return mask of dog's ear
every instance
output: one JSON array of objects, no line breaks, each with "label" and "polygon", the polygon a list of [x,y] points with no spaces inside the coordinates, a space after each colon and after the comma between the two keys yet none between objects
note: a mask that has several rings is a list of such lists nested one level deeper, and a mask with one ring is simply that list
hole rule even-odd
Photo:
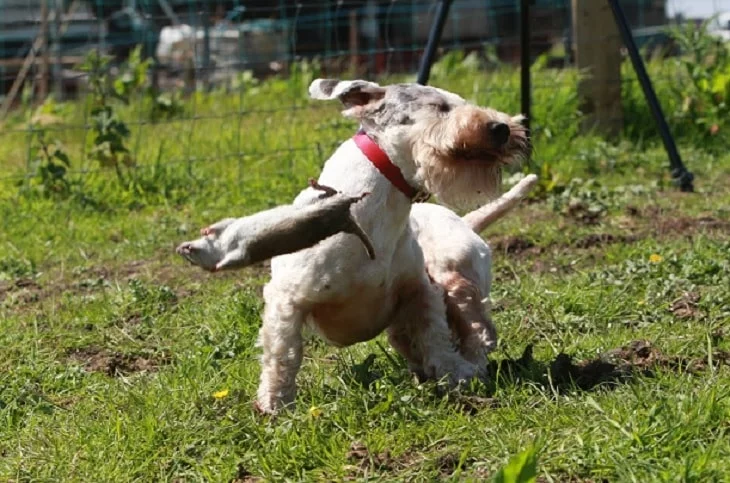
[{"label": "dog's ear", "polygon": [[347,109],[341,113],[349,117],[361,117],[367,107],[371,106],[383,99],[385,95],[386,89],[373,82],[362,80],[341,81],[334,79],[315,79],[309,87],[309,93],[311,98],[321,100],[328,100],[339,99]]}]

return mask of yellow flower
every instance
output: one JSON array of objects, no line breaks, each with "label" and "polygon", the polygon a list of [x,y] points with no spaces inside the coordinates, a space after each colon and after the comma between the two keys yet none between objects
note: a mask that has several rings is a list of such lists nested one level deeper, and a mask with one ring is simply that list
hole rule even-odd
[{"label": "yellow flower", "polygon": [[313,406],[309,408],[309,412],[310,416],[314,418],[318,418],[322,415],[323,411],[322,409],[316,406]]},{"label": "yellow flower", "polygon": [[222,399],[228,396],[229,395],[229,391],[228,389],[224,389],[213,393],[213,397],[216,399]]},{"label": "yellow flower", "polygon": [[651,254],[649,258],[649,261],[652,263],[660,263],[663,259],[663,257],[661,255],[657,254]]}]

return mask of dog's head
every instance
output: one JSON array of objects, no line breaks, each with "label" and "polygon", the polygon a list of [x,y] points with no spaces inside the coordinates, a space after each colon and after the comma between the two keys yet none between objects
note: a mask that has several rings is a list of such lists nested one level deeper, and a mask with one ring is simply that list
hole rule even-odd
[{"label": "dog's head", "polygon": [[325,100],[338,99],[346,106],[342,115],[358,119],[363,128],[386,152],[413,186],[432,193],[445,203],[462,207],[480,203],[497,195],[501,184],[501,167],[528,156],[531,148],[527,132],[522,124],[523,116],[513,116],[491,109],[472,105],[459,96],[439,88],[414,84],[397,84],[386,86],[363,80],[342,81],[331,79],[317,79],[310,85],[309,92],[312,98]]}]

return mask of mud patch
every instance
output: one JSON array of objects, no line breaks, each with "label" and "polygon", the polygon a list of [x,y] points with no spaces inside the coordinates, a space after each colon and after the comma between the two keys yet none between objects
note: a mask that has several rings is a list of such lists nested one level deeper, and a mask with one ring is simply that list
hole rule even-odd
[{"label": "mud patch", "polygon": [[84,348],[71,350],[68,354],[68,359],[73,362],[82,364],[88,372],[96,372],[104,374],[110,377],[114,377],[125,376],[136,373],[156,372],[161,367],[170,363],[169,356],[147,354],[143,355],[135,354],[127,354],[116,351],[112,351],[95,347]]},{"label": "mud patch", "polygon": [[699,315],[700,311],[698,307],[698,303],[700,299],[700,295],[695,292],[685,292],[682,296],[678,298],[671,303],[670,310],[674,316],[680,319],[691,319],[696,317]]},{"label": "mud patch", "polygon": [[356,474],[368,473],[374,471],[393,471],[406,468],[422,462],[422,458],[415,453],[411,452],[407,452],[397,457],[392,457],[390,451],[386,450],[379,453],[374,453],[369,450],[363,442],[355,441],[351,445],[346,457],[350,463],[349,469]]},{"label": "mud patch", "polygon": [[597,233],[586,235],[575,240],[572,244],[573,247],[584,249],[618,243],[632,243],[637,241],[639,237],[635,235],[616,235],[608,233]]},{"label": "mud patch", "polygon": [[204,283],[213,277],[217,279],[236,280],[248,277],[261,277],[268,268],[265,264],[250,268],[245,274],[238,271],[211,275],[201,270],[195,270],[181,263],[167,263],[163,260],[135,260],[111,267],[99,266],[79,268],[50,280],[40,281],[29,279],[20,279],[10,282],[0,280],[0,304],[21,308],[66,295],[75,296],[89,296],[106,291],[118,284],[125,284],[137,279],[153,284],[166,285],[173,287],[178,300],[195,294],[196,290],[195,285]]},{"label": "mud patch", "polygon": [[264,479],[260,477],[254,475],[249,472],[243,464],[239,464],[237,468],[236,475],[231,481],[231,483],[252,483],[257,482],[264,481]]},{"label": "mud patch", "polygon": [[525,238],[517,236],[502,236],[491,239],[489,244],[493,251],[517,255],[525,253],[540,254],[545,249],[542,247],[536,246],[533,242]]},{"label": "mud patch", "polygon": [[449,478],[458,470],[466,470],[474,463],[474,459],[470,457],[465,458],[464,461],[461,461],[461,454],[454,452],[446,452],[435,459],[435,469],[438,471],[441,478]]},{"label": "mud patch", "polygon": [[43,289],[41,285],[36,280],[25,278],[12,281],[0,281],[0,304],[7,304],[11,305],[32,303],[40,300]]},{"label": "mud patch", "polygon": [[501,404],[499,400],[495,398],[484,397],[468,395],[461,395],[457,398],[457,402],[462,413],[469,415],[475,415],[483,410],[499,408]]},{"label": "mud patch", "polygon": [[656,232],[663,235],[690,234],[696,233],[698,230],[713,231],[730,231],[730,222],[722,220],[709,216],[704,216],[696,218],[679,216],[674,217],[670,216],[658,218],[654,224]]}]

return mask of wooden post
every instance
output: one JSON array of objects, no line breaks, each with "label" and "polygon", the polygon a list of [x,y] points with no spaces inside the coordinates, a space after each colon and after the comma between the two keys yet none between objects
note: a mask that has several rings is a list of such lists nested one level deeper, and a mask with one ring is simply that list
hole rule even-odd
[{"label": "wooden post", "polygon": [[49,13],[48,4],[48,0],[42,0],[41,13],[40,49],[42,54],[42,60],[40,66],[39,75],[38,99],[41,104],[45,99],[48,93],[49,83],[50,62],[48,50],[48,19]]},{"label": "wooden post", "polygon": [[353,9],[349,12],[349,39],[350,61],[350,69],[353,75],[358,75],[359,69],[359,34],[358,23],[357,10]]},{"label": "wooden post", "polygon": [[621,53],[620,55],[621,39],[608,2],[595,0],[572,0],[573,20],[572,18],[573,43],[577,67],[581,71],[583,76],[578,86],[578,92],[580,99],[580,108],[585,117],[582,126],[584,130],[596,129],[600,133],[610,136],[618,134],[623,126],[623,114],[621,100]]}]

